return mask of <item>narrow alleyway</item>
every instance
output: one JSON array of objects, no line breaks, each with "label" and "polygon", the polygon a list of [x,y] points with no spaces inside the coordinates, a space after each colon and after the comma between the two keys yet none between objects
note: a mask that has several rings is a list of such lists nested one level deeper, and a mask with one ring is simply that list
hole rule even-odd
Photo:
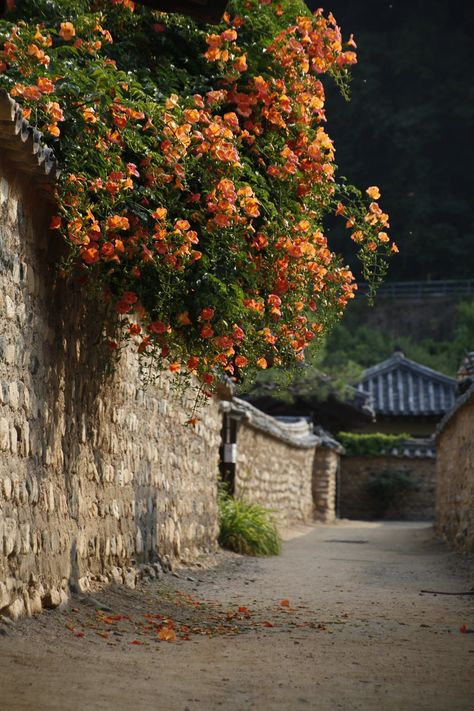
[{"label": "narrow alleyway", "polygon": [[[282,557],[269,559],[248,559],[220,553],[216,569],[183,569],[158,581],[141,583],[135,591],[111,588],[93,593],[109,611],[100,612],[88,601],[73,601],[67,610],[48,612],[38,618],[0,628],[0,711],[209,711],[282,710],[353,711],[472,710],[474,702],[474,595],[436,595],[419,591],[468,592],[474,585],[472,559],[458,557],[433,539],[431,528],[426,524],[342,522],[335,526],[301,527],[285,545]],[[177,642],[160,641],[152,624],[172,617],[179,637]]]}]

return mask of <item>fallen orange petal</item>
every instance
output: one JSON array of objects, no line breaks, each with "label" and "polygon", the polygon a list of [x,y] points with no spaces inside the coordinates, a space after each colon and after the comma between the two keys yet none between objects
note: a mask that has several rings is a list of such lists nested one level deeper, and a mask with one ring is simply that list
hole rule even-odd
[{"label": "fallen orange petal", "polygon": [[288,599],[282,599],[279,604],[284,607],[289,607],[290,603]]},{"label": "fallen orange petal", "polygon": [[176,635],[173,629],[169,627],[163,627],[158,634],[158,638],[162,641],[166,641],[171,642],[176,641]]}]

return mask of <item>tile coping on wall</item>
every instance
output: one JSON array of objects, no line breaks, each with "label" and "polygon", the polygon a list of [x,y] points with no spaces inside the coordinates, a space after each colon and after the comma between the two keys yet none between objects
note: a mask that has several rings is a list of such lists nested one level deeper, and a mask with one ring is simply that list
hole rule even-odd
[{"label": "tile coping on wall", "polygon": [[370,459],[380,457],[386,457],[407,458],[411,459],[416,458],[423,458],[434,459],[436,455],[435,441],[433,437],[421,439],[407,439],[401,442],[389,449],[382,449],[378,454],[349,454],[348,457],[358,457]]},{"label": "tile coping on wall", "polygon": [[37,180],[39,189],[52,195],[52,184],[59,174],[57,162],[52,149],[44,145],[42,140],[43,134],[26,120],[20,107],[5,90],[0,90],[0,150],[7,160],[11,161],[20,172],[33,175]]},{"label": "tile coping on wall", "polygon": [[464,394],[460,396],[451,410],[447,412],[440,422],[435,432],[435,440],[436,442],[443,431],[452,419],[456,414],[458,410],[466,404],[474,400],[474,383]]},{"label": "tile coping on wall", "polygon": [[312,429],[312,425],[304,418],[298,418],[292,421],[281,421],[263,412],[252,405],[238,398],[235,398],[231,401],[227,401],[221,402],[220,407],[224,413],[236,416],[243,419],[250,427],[261,431],[292,446],[299,448],[312,448],[322,444],[322,438],[313,434]]},{"label": "tile coping on wall", "polygon": [[335,439],[330,433],[320,426],[315,426],[313,430],[315,434],[321,438],[321,446],[334,451],[339,454],[345,454],[345,449],[342,444]]}]

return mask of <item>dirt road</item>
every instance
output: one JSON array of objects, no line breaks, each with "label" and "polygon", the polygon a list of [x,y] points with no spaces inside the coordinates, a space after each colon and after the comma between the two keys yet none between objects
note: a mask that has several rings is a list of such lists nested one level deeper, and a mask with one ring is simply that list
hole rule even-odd
[{"label": "dirt road", "polygon": [[[458,711],[474,709],[474,596],[419,594],[422,589],[458,592],[470,590],[474,586],[472,559],[461,559],[433,540],[430,526],[415,524],[379,524],[342,522],[335,526],[302,527],[285,545],[282,557],[269,559],[248,559],[226,554],[219,555],[216,569],[179,570],[179,577],[169,574],[159,581],[141,583],[135,591],[111,588],[94,593],[106,610],[100,610],[89,601],[73,601],[67,610],[50,612],[7,628],[7,635],[0,636],[0,711],[173,711],[318,710],[408,711],[421,709]],[[176,635],[177,641],[160,641],[160,637]]]}]

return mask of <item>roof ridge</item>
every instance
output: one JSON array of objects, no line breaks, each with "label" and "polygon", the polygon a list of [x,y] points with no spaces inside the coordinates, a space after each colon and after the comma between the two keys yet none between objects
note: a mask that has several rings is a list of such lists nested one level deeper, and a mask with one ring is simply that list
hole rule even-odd
[{"label": "roof ridge", "polygon": [[455,384],[457,383],[456,379],[441,372],[406,357],[406,356],[397,354],[391,356],[387,359],[364,370],[361,376],[356,382],[358,384],[362,383],[364,379],[373,375],[381,373],[396,365],[404,365],[433,378],[441,380],[449,384]]}]

